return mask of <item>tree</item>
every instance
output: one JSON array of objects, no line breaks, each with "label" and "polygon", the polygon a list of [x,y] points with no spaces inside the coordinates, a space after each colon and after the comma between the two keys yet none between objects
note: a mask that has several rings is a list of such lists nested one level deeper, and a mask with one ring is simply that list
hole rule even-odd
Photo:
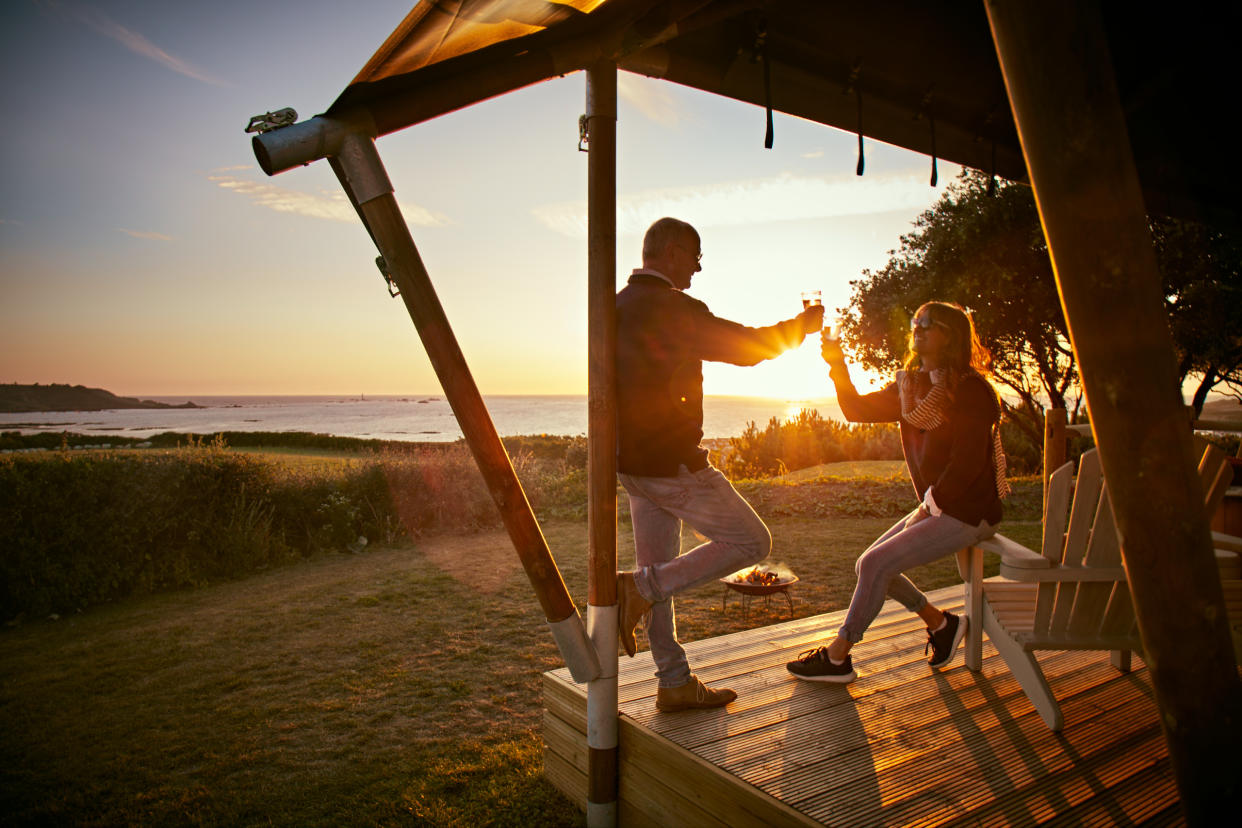
[{"label": "tree", "polygon": [[1166,303],[1170,312],[1170,324],[1178,351],[1178,378],[1196,377],[1199,381],[1192,398],[1196,414],[1200,414],[1209,391],[1223,385],[1230,395],[1242,400],[1242,277],[1242,233],[1237,229],[1176,219],[1159,218],[1152,221],[1153,241],[1162,275]]},{"label": "tree", "polygon": [[[847,345],[868,368],[887,372],[896,369],[905,355],[909,322],[918,306],[929,300],[953,301],[971,310],[982,341],[994,356],[994,379],[1007,390],[1006,414],[1034,446],[1041,446],[1043,410],[1049,405],[1078,413],[1083,399],[1075,362],[1040,221],[1031,191],[1024,185],[1001,182],[990,196],[987,175],[966,170],[946,191],[937,204],[918,218],[884,267],[853,281],[850,307],[844,310],[843,333]],[[1235,393],[1242,385],[1242,233],[1181,220],[1161,219],[1152,221],[1153,239],[1161,266],[1171,325],[1178,351],[1180,381],[1191,375],[1201,378],[1195,398],[1197,412],[1210,389],[1223,383]]]}]

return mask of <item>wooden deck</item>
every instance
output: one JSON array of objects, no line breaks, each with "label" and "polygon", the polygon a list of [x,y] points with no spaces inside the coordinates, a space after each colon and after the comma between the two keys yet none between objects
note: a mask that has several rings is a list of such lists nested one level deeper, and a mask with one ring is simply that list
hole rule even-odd
[{"label": "wooden deck", "polygon": [[[694,670],[707,684],[733,687],[740,697],[726,709],[663,714],[654,708],[655,683],[650,653],[620,659],[620,821],[622,825],[688,826],[1073,825],[1184,824],[1145,665],[1137,659],[1130,675],[1116,672],[1103,652],[1041,653],[1040,661],[1066,716],[1061,735],[1047,730],[985,637],[983,671],[973,674],[959,658],[949,670],[933,674],[924,663],[925,634],[917,618],[890,601],[854,654],[858,680],[846,686],[799,682],[783,666],[808,647],[825,644],[844,616],[839,611],[685,645]],[[585,809],[586,798],[585,686],[575,684],[563,669],[544,674],[545,777]],[[932,593],[936,604],[953,610],[962,605],[962,586]]]}]

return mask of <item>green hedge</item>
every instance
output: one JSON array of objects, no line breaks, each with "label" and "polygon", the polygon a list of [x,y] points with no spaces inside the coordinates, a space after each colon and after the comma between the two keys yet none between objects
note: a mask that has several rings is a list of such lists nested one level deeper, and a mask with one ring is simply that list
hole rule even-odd
[{"label": "green hedge", "polygon": [[115,452],[56,452],[5,456],[0,466],[0,618],[68,612],[125,596],[230,579],[326,550],[360,549],[359,537],[375,542],[445,530],[469,530],[499,524],[494,507],[469,454],[460,447],[424,448],[324,464],[286,463],[227,450],[218,441],[214,447],[197,445],[173,451]]}]

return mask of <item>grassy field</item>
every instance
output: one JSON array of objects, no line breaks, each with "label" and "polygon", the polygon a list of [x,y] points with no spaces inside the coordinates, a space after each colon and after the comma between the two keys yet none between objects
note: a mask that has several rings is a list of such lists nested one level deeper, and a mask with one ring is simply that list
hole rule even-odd
[{"label": "grassy field", "polygon": [[[5,824],[142,825],[581,825],[579,812],[541,778],[539,676],[561,663],[520,564],[503,532],[445,535],[392,546],[374,545],[359,555],[329,554],[240,580],[186,591],[132,599],[54,620],[29,621],[0,631],[0,822]],[[752,493],[775,536],[771,561],[785,563],[799,575],[794,615],[807,616],[845,607],[853,588],[853,558],[894,519],[865,517],[824,520],[789,498],[794,488]],[[737,600],[722,611],[723,586],[712,584],[679,598],[681,637],[692,640],[783,620],[789,615],[784,601],[754,602],[744,623]],[[571,593],[582,607],[586,597],[585,523],[552,521],[543,527]],[[954,564],[947,561],[912,573],[917,583],[929,589],[958,582]],[[1038,525],[1014,521],[1004,531],[1025,543],[1035,541]],[[619,539],[621,566],[632,563],[632,539],[623,521]],[[796,491],[824,491],[805,484]]]}]

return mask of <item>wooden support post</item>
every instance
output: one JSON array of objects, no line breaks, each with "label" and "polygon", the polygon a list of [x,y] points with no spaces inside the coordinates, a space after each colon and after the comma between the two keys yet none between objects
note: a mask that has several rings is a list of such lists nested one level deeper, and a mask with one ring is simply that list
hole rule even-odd
[{"label": "wooden support post", "polygon": [[331,164],[387,264],[431,362],[524,567],[566,663],[577,681],[587,681],[599,674],[597,658],[520,483],[488,413],[396,201],[371,137],[354,133],[346,138]]},{"label": "wooden support post", "polygon": [[617,824],[618,777],[617,666],[618,647],[616,578],[617,566],[616,520],[617,516],[616,447],[617,443],[615,347],[616,243],[616,140],[617,70],[615,64],[601,63],[587,69],[586,93],[588,136],[588,518],[589,522],[588,627],[599,658],[600,676],[587,686],[588,768],[588,824],[594,828]]},{"label": "wooden support post", "polygon": [[1048,486],[1051,474],[1066,461],[1066,436],[1067,414],[1065,408],[1050,408],[1045,411],[1045,420],[1043,454],[1043,489],[1042,510],[1045,526],[1047,523]]},{"label": "wooden support post", "polygon": [[1206,824],[1238,809],[1242,761],[1242,687],[1237,672],[1174,363],[1173,345],[1160,295],[1160,280],[1098,4],[1071,0],[1030,3],[986,0],[987,14],[1047,240],[1114,511],[1142,637],[1183,806],[1192,824]]}]

